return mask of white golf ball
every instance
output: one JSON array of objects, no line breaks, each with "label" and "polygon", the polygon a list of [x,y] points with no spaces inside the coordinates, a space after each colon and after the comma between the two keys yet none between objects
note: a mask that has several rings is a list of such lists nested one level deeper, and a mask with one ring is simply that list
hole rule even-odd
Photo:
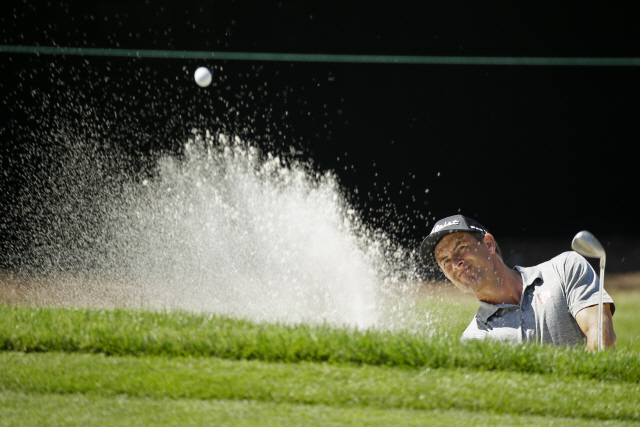
[{"label": "white golf ball", "polygon": [[212,81],[212,75],[209,69],[205,67],[201,67],[196,70],[194,74],[194,78],[197,84],[202,87],[207,87]]}]

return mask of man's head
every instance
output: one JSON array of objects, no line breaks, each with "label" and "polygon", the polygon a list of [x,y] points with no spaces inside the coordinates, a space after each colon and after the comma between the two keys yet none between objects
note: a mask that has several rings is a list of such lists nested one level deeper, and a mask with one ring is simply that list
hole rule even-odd
[{"label": "man's head", "polygon": [[438,265],[448,279],[461,290],[479,295],[492,288],[497,283],[500,260],[496,252],[495,242],[492,235],[488,233],[484,234],[481,240],[469,232],[458,232],[449,234],[442,238],[436,246],[434,253],[434,257]]},{"label": "man's head", "polygon": [[435,224],[430,234],[423,241],[421,247],[421,257],[424,264],[430,267],[435,267],[437,264],[434,256],[435,248],[442,238],[451,233],[466,232],[475,235],[477,240],[481,240],[484,235],[488,233],[485,227],[474,220],[461,215],[454,215],[440,220]]},{"label": "man's head", "polygon": [[492,275],[495,268],[494,262],[502,262],[500,251],[492,235],[480,223],[461,215],[455,215],[438,221],[430,234],[423,242],[421,248],[422,261],[427,265],[433,267],[437,266],[444,272],[445,276],[461,289],[473,292],[477,290],[488,274]]}]

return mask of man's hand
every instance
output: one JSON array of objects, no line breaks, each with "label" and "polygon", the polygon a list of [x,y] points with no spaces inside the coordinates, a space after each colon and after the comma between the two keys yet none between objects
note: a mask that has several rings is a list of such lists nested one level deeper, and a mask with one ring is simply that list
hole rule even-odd
[{"label": "man's hand", "polygon": [[[598,349],[598,305],[594,305],[585,308],[581,310],[576,314],[575,318],[579,326],[587,338],[587,349],[591,351]],[[605,349],[610,347],[615,350],[616,341],[616,337],[613,326],[612,317],[609,303],[603,303],[603,343]]]}]

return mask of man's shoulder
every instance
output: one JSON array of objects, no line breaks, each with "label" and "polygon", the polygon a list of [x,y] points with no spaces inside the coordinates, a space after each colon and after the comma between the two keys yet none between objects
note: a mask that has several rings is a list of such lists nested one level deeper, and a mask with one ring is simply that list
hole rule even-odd
[{"label": "man's shoulder", "polygon": [[560,254],[549,260],[538,265],[538,267],[554,266],[570,264],[577,263],[581,263],[586,260],[581,255],[574,251],[567,251]]},{"label": "man's shoulder", "polygon": [[520,268],[520,270],[527,270],[531,273],[538,272],[542,275],[552,273],[561,274],[566,271],[574,269],[576,266],[585,267],[589,264],[588,263],[585,258],[576,252],[572,251],[566,251],[547,261],[531,267]]},{"label": "man's shoulder", "polygon": [[543,283],[555,282],[560,283],[564,283],[572,277],[581,275],[589,270],[589,265],[585,258],[573,251],[566,251],[547,261],[531,267],[518,267],[518,269],[523,276],[524,283],[528,285],[533,283],[537,279],[541,279]]},{"label": "man's shoulder", "polygon": [[582,276],[585,274],[589,274],[592,270],[591,266],[583,256],[573,251],[567,251],[553,258],[545,263],[540,265],[544,265],[546,270],[559,275],[564,278],[568,278],[576,276]]}]

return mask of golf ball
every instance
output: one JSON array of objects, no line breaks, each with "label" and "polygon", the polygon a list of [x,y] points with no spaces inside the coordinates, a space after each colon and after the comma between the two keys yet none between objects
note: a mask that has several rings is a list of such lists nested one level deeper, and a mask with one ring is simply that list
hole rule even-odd
[{"label": "golf ball", "polygon": [[212,75],[209,69],[205,67],[200,67],[195,71],[194,76],[194,78],[197,84],[202,87],[207,87],[212,81]]}]

